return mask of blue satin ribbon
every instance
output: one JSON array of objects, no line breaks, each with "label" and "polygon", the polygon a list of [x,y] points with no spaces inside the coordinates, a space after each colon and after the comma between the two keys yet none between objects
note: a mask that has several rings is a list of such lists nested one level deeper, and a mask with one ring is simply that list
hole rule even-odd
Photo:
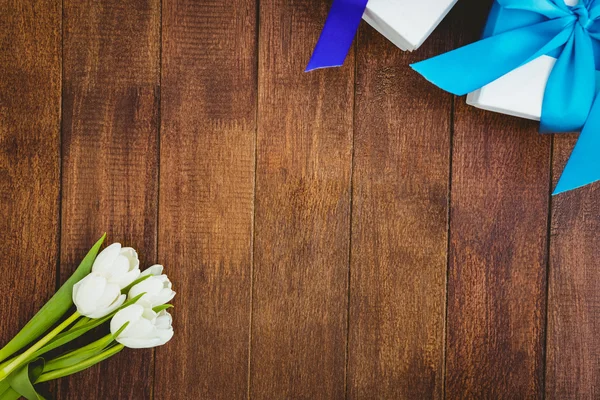
[{"label": "blue satin ribbon", "polygon": [[440,88],[457,95],[463,95],[478,89],[542,55],[551,55],[557,59],[546,86],[543,102],[540,128],[541,132],[569,132],[582,130],[579,139],[553,194],[565,192],[600,180],[600,102],[597,98],[596,71],[600,65],[600,0],[580,0],[579,4],[571,7],[564,4],[563,0],[496,0],[483,39],[470,45],[412,65],[415,70]]},{"label": "blue satin ribbon", "polygon": [[350,49],[366,7],[368,0],[334,0],[324,27],[305,72],[320,68],[337,67],[343,65],[344,62]]}]

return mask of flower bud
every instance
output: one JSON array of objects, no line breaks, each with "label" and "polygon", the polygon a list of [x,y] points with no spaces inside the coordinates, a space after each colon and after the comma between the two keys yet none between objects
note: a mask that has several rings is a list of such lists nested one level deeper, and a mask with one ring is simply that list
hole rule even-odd
[{"label": "flower bud", "polygon": [[126,296],[121,294],[121,288],[116,284],[108,281],[106,277],[100,274],[92,272],[73,286],[73,300],[79,313],[84,316],[95,319],[104,317],[114,311],[124,303]]},{"label": "flower bud", "polygon": [[139,263],[137,252],[132,248],[122,248],[120,243],[113,243],[102,251],[97,257],[92,267],[92,272],[98,273],[106,277],[109,282],[117,284],[122,289],[129,285],[140,276]]},{"label": "flower bud", "polygon": [[112,319],[110,323],[110,330],[113,335],[117,333],[126,323],[128,323],[122,332],[116,337],[116,341],[130,348],[150,348],[163,345],[169,341],[173,336],[172,319],[170,314],[165,310],[158,313],[154,312],[147,303],[143,302],[131,305],[118,311]]},{"label": "flower bud", "polygon": [[175,296],[175,292],[171,289],[172,285],[167,275],[162,274],[163,269],[163,265],[155,265],[142,272],[141,277],[150,275],[150,277],[133,286],[129,291],[128,298],[131,299],[143,293],[145,293],[140,299],[140,301],[149,303],[150,307],[154,307],[168,303]]}]

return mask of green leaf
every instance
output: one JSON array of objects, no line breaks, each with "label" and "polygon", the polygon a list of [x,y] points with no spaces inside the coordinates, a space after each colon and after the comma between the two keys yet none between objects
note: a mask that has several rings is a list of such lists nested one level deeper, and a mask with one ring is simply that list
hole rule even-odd
[{"label": "green leaf", "polygon": [[46,382],[47,381],[64,377],[79,372],[88,368],[116,354],[121,351],[125,347],[121,344],[117,344],[108,348],[101,353],[82,362],[70,367],[53,371],[47,373],[43,373],[37,380],[36,383]]},{"label": "green leaf", "polygon": [[131,305],[136,303],[140,298],[146,294],[146,292],[143,292],[133,298],[128,300],[116,311],[111,314],[111,316],[115,316],[113,315],[120,310]]},{"label": "green leaf", "polygon": [[115,339],[127,326],[130,322],[126,322],[114,335],[110,334],[79,349],[67,353],[47,362],[44,368],[44,373],[73,366],[101,353],[105,349],[112,344]]},{"label": "green leaf", "polygon": [[10,388],[10,385],[8,381],[7,380],[3,380],[1,381],[0,382],[0,400],[4,397],[1,396]]},{"label": "green leaf", "polygon": [[77,322],[70,327],[67,331],[76,330],[74,329],[80,328],[80,327],[85,325],[91,321],[92,319],[88,317],[81,317]]},{"label": "green leaf", "polygon": [[18,369],[7,378],[13,390],[22,396],[29,400],[44,400],[44,397],[37,393],[32,383],[36,381],[41,375],[44,368],[44,359],[39,358],[29,364],[27,364]]},{"label": "green leaf", "polygon": [[0,392],[0,400],[17,400],[21,398],[21,395],[15,391],[12,387],[8,386],[8,387],[4,392]]},{"label": "green leaf", "polygon": [[123,294],[128,294],[131,288],[141,282],[153,276],[154,275],[149,274],[139,278],[133,282],[129,285],[122,289],[121,292]]},{"label": "green leaf", "polygon": [[67,368],[80,363],[102,352],[105,348],[93,348],[83,351],[79,350],[74,352],[65,354],[65,355],[50,361],[49,361],[44,369],[44,372],[50,372],[56,370]]},{"label": "green leaf", "polygon": [[169,304],[163,304],[165,305],[161,305],[154,307],[153,306],[153,311],[157,313],[158,313],[164,310],[169,309],[174,307],[173,305]]},{"label": "green leaf", "polygon": [[133,304],[139,300],[145,293],[142,293],[137,296],[125,302],[119,309],[104,317],[99,319],[92,319],[86,324],[77,328],[62,333],[58,335],[49,343],[33,354],[31,358],[37,357],[49,351],[57,348],[81,336],[91,330],[103,324],[108,321],[121,309]]},{"label": "green leaf", "polygon": [[76,339],[91,330],[101,325],[112,317],[112,315],[108,315],[100,319],[96,319],[92,320],[87,324],[76,329],[70,330],[62,333],[58,335],[49,343],[40,349],[31,356],[33,357],[37,357],[61,346]]},{"label": "green leaf", "polygon": [[69,279],[28,323],[24,327],[13,339],[0,350],[0,361],[4,360],[27,345],[47,331],[50,327],[60,320],[63,315],[72,307],[72,290],[74,285],[90,273],[94,261],[107,234],[104,234],[96,243],[84,258],[79,266]]}]

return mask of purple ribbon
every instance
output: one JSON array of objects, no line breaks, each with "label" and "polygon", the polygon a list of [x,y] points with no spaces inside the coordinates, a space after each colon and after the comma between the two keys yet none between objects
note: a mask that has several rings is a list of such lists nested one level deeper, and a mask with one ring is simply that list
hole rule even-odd
[{"label": "purple ribbon", "polygon": [[368,0],[334,0],[332,6],[321,34],[305,72],[321,68],[336,67],[342,66],[349,51],[367,5]]}]

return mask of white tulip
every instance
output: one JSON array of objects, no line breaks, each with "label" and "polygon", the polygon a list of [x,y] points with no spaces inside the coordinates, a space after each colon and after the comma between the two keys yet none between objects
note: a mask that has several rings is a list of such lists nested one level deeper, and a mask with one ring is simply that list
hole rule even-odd
[{"label": "white tulip", "polygon": [[118,311],[112,319],[110,323],[110,331],[114,336],[127,322],[128,324],[122,332],[116,337],[116,341],[130,348],[150,348],[160,346],[166,343],[173,337],[172,318],[170,314],[164,310],[158,313],[154,312],[150,306],[146,303],[142,302],[131,305]]},{"label": "white tulip", "polygon": [[143,293],[145,293],[140,299],[140,301],[149,303],[150,307],[154,307],[168,303],[176,294],[172,289],[172,285],[167,275],[163,274],[163,265],[155,265],[142,272],[141,277],[150,275],[150,277],[133,286],[129,291],[128,298],[131,299]]},{"label": "white tulip", "polygon": [[106,277],[100,274],[93,272],[74,285],[72,297],[79,313],[84,316],[95,319],[104,317],[114,311],[124,303],[127,295],[121,294],[121,288],[115,283],[109,282]]},{"label": "white tulip", "polygon": [[100,274],[106,277],[110,282],[118,284],[122,289],[129,285],[140,276],[139,262],[137,252],[132,248],[122,248],[120,243],[113,243],[102,251],[97,257],[92,267],[92,271]]}]

